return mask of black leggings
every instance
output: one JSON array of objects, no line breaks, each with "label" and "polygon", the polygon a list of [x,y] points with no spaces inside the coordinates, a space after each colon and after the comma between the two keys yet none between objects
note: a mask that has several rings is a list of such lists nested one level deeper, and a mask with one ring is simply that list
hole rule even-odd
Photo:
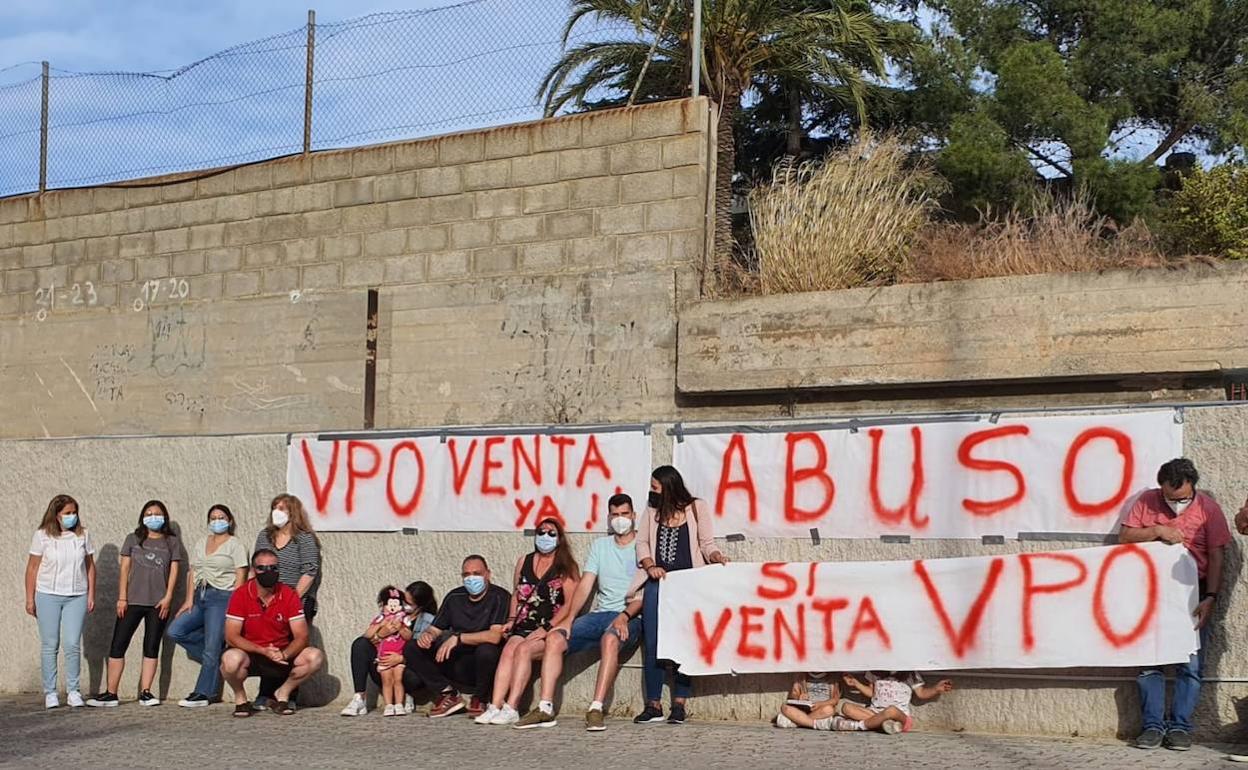
[{"label": "black leggings", "polygon": [[124,615],[117,619],[112,637],[109,654],[111,658],[124,658],[133,636],[141,621],[144,625],[143,658],[154,659],[159,658],[160,646],[167,620],[161,619],[157,608],[153,606],[128,605]]}]

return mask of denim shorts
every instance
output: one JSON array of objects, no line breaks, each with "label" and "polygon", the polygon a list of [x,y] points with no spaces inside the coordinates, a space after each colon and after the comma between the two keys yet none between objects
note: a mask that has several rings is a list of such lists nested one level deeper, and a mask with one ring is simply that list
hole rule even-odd
[{"label": "denim shorts", "polygon": [[[572,624],[567,653],[573,654],[590,649],[598,649],[601,637],[606,633],[615,619],[621,613],[610,611],[590,612],[578,618]],[[640,642],[642,626],[640,617],[636,617],[628,622],[629,639],[623,644],[625,649]]]}]

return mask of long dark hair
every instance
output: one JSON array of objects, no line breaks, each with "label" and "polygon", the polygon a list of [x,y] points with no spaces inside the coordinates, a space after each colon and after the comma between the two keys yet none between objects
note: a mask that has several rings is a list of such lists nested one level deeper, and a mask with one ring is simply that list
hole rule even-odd
[{"label": "long dark hair", "polygon": [[566,531],[562,523],[554,517],[546,517],[537,522],[535,529],[540,530],[545,524],[551,524],[557,530],[558,536],[556,547],[554,552],[553,573],[552,577],[574,580],[579,579],[580,573],[579,566],[573,554],[566,536]]},{"label": "long dark hair", "polygon": [[229,524],[227,532],[232,537],[235,533],[236,522],[231,510],[225,504],[214,504],[208,510],[206,521],[211,523],[213,511],[221,511],[225,516]]},{"label": "long dark hair", "polygon": [[69,530],[77,535],[82,533],[83,529],[80,507],[74,498],[66,494],[58,494],[52,498],[44,514],[39,528],[49,536],[58,537],[66,530],[62,527],[59,515],[61,510],[71,504],[75,507],[78,517],[75,526]]},{"label": "long dark hair", "polygon": [[143,520],[145,516],[147,509],[154,506],[159,508],[164,518],[164,525],[162,529],[162,534],[166,536],[170,534],[170,517],[167,508],[164,503],[158,500],[148,500],[139,511],[138,524],[134,532],[135,537],[139,544],[143,544],[147,538],[149,534]]},{"label": "long dark hair", "polygon": [[658,481],[662,489],[660,493],[660,504],[656,510],[656,521],[662,523],[671,519],[691,505],[695,500],[694,496],[689,492],[679,471],[670,465],[656,467],[652,473],[652,479]]},{"label": "long dark hair", "polygon": [[406,586],[406,592],[411,598],[413,604],[418,612],[436,615],[438,611],[438,604],[435,593],[431,586],[423,581],[417,580]]}]

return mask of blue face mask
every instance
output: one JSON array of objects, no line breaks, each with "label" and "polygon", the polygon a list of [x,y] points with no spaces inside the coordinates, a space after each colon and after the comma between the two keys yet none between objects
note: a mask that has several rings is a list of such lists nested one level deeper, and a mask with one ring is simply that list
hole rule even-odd
[{"label": "blue face mask", "polygon": [[165,520],[163,516],[155,515],[157,516],[145,516],[143,519],[144,526],[150,531],[157,532],[163,529],[165,524]]},{"label": "blue face mask", "polygon": [[554,551],[558,543],[558,539],[557,535],[539,534],[535,538],[535,545],[537,550],[543,554],[548,554]]},{"label": "blue face mask", "polygon": [[468,575],[463,578],[463,583],[465,588],[471,595],[476,596],[485,591],[487,582],[483,576],[477,575]]},{"label": "blue face mask", "polygon": [[78,514],[68,514],[61,517],[60,518],[62,529],[71,530],[77,525],[78,519]]},{"label": "blue face mask", "polygon": [[220,535],[229,531],[229,521],[225,519],[214,519],[209,522],[209,527],[212,533]]}]

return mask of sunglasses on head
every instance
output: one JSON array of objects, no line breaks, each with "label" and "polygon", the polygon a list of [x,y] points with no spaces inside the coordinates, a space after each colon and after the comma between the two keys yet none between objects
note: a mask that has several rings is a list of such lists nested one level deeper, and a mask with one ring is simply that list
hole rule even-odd
[{"label": "sunglasses on head", "polygon": [[255,565],[253,568],[255,572],[259,573],[276,572],[279,570],[278,565]]}]

